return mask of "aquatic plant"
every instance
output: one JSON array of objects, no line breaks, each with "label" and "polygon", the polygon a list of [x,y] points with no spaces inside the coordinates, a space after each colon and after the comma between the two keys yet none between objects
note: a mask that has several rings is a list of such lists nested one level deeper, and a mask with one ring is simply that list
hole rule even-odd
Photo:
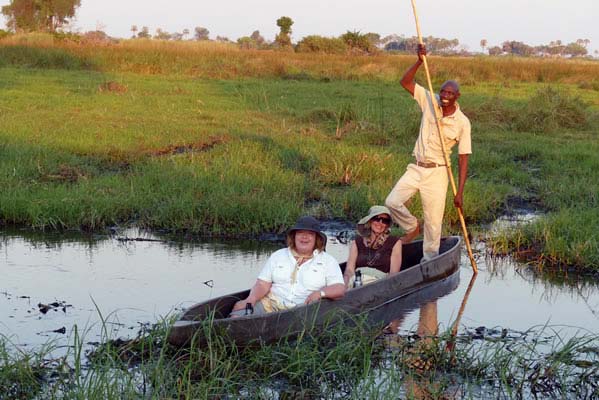
[{"label": "aquatic plant", "polygon": [[277,343],[239,348],[211,329],[210,321],[205,321],[204,336],[209,339],[204,345],[178,349],[165,344],[171,319],[165,319],[154,325],[143,326],[137,336],[130,340],[103,338],[102,343],[91,351],[75,328],[69,353],[52,362],[50,354],[57,349],[52,343],[41,349],[25,353],[4,337],[0,338],[0,383],[8,399],[27,397],[36,398],[136,399],[141,398],[209,398],[213,397],[266,398],[291,395],[318,398],[372,398],[387,399],[425,395],[432,398],[447,397],[474,398],[478,397],[511,398],[558,397],[594,398],[599,394],[599,336],[581,330],[575,335],[564,333],[559,326],[540,326],[521,332],[498,328],[467,329],[457,336],[449,332],[424,337],[414,334],[383,334],[358,318],[348,325],[335,324],[318,336],[301,334],[294,339],[283,339]]}]

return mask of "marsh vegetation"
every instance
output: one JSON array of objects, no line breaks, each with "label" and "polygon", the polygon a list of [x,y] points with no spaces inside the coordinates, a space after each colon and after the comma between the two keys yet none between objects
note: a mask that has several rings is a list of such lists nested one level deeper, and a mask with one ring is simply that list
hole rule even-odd
[{"label": "marsh vegetation", "polygon": [[536,327],[524,332],[480,328],[456,337],[449,332],[434,336],[384,334],[358,321],[353,327],[333,326],[317,337],[307,335],[273,344],[255,347],[239,348],[217,335],[212,335],[207,345],[201,348],[174,349],[165,342],[169,321],[165,320],[156,325],[144,327],[135,339],[124,341],[107,338],[92,351],[84,352],[85,337],[75,328],[71,336],[72,343],[61,356],[52,355],[59,349],[51,344],[36,352],[13,348],[7,338],[0,338],[0,388],[5,399],[36,398],[70,399],[203,398],[360,398],[395,399],[398,395],[407,398],[477,398],[488,396],[499,398],[594,398],[599,394],[598,380],[599,344],[597,335],[587,334],[568,339],[550,327]]},{"label": "marsh vegetation", "polygon": [[[0,100],[1,143],[0,162],[0,221],[4,224],[29,226],[38,229],[100,230],[118,224],[212,236],[237,237],[280,232],[302,213],[309,213],[319,217],[355,220],[371,205],[382,201],[408,162],[420,116],[410,100],[397,86],[398,77],[414,58],[409,56],[343,56],[244,50],[218,43],[167,42],[138,40],[96,45],[58,41],[51,36],[34,34],[5,38],[0,46],[2,96]],[[545,216],[528,226],[491,239],[495,252],[532,251],[537,262],[554,266],[592,270],[599,268],[598,254],[597,155],[599,120],[598,63],[593,61],[528,59],[504,57],[432,57],[431,63],[436,85],[450,77],[462,82],[462,106],[474,125],[474,146],[464,212],[476,235],[484,235],[482,225],[513,209],[515,205],[545,212]],[[446,231],[457,232],[457,217],[448,200]]]}]

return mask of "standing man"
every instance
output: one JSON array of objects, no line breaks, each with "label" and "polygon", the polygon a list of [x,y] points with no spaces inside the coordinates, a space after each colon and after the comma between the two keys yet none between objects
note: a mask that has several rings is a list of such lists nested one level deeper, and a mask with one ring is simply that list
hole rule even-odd
[{"label": "standing man", "polygon": [[[448,174],[436,122],[436,116],[430,93],[414,81],[415,74],[422,64],[426,51],[424,45],[419,45],[417,50],[418,58],[417,62],[407,70],[401,80],[401,84],[414,98],[422,110],[422,116],[419,135],[413,150],[414,162],[409,164],[406,171],[396,184],[386,199],[385,204],[391,211],[393,219],[407,232],[402,238],[403,243],[410,242],[421,233],[418,220],[410,213],[405,204],[416,192],[420,192],[424,218],[424,232],[423,251],[424,259],[429,259],[437,255],[439,250],[448,181]],[[468,158],[471,153],[471,127],[469,119],[463,114],[457,102],[460,95],[458,82],[449,80],[442,85],[436,102],[440,105],[439,115],[442,115],[440,122],[445,148],[449,156],[454,145],[458,143],[459,186],[454,201],[455,207],[463,207],[463,192],[467,177]]]}]

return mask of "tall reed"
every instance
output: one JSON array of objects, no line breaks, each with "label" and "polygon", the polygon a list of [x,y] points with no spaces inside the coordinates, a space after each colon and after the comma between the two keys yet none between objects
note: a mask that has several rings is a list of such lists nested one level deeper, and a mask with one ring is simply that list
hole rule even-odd
[{"label": "tall reed", "polygon": [[[178,42],[140,39],[99,42],[58,40],[50,36],[36,35],[12,35],[0,41],[0,53],[10,51],[11,46],[27,46],[45,49],[49,56],[58,49],[65,51],[82,60],[87,60],[82,66],[93,66],[104,71],[152,74],[182,74],[206,78],[229,79],[248,77],[260,78],[306,76],[316,79],[373,80],[396,80],[415,58],[410,55],[387,55],[383,54],[366,56],[284,52],[284,57],[276,50],[242,50],[237,45],[204,41],[200,42],[186,41]],[[586,84],[597,81],[599,63],[593,61],[519,58],[515,57],[436,57],[431,57],[431,73],[439,83],[449,78],[457,79],[466,84],[471,84],[482,81],[491,82],[515,81],[528,82],[556,82]],[[27,65],[27,61],[23,59],[8,61],[18,65]]]}]

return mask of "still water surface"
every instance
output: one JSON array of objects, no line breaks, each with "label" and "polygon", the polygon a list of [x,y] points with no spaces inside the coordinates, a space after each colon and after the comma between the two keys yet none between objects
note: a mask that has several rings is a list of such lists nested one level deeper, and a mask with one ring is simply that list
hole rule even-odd
[{"label": "still water surface", "polygon": [[[147,233],[130,230],[112,235],[90,237],[58,235],[33,235],[26,232],[0,232],[0,333],[19,346],[35,347],[51,340],[67,342],[75,324],[85,335],[85,342],[99,341],[101,335],[101,318],[106,321],[112,337],[133,337],[142,323],[152,323],[196,302],[250,287],[271,251],[283,246],[282,242],[204,243],[169,240]],[[599,332],[599,292],[597,283],[574,278],[556,283],[537,277],[533,271],[509,259],[492,260],[485,257],[481,244],[477,255],[479,274],[469,295],[460,323],[460,332],[481,326],[520,331],[547,324],[567,335],[579,333]],[[436,302],[440,331],[449,328],[456,319],[472,274],[468,257],[463,253],[460,282],[457,289]],[[334,232],[328,232],[330,236],[328,251],[340,261],[345,261],[349,248],[333,238]],[[402,332],[416,329],[419,313],[417,309],[406,316],[401,326]],[[39,305],[50,305],[49,312],[41,313]]]}]

